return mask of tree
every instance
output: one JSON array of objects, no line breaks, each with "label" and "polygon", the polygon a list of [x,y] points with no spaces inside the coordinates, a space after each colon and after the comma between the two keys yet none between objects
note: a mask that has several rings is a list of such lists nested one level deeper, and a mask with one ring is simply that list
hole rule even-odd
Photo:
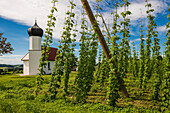
[{"label": "tree", "polygon": [[2,56],[2,54],[7,54],[8,53],[12,54],[11,50],[12,51],[14,51],[14,50],[11,46],[10,42],[8,42],[6,43],[7,38],[2,37],[3,33],[0,33],[0,56]]}]

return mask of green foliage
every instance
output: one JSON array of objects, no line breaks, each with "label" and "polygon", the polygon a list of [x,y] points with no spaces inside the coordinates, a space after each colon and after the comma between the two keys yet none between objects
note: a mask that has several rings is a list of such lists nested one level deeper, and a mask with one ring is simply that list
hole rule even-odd
[{"label": "green foliage", "polygon": [[99,69],[101,73],[100,74],[100,86],[103,86],[105,81],[109,76],[108,77],[109,73],[110,69],[109,70],[109,65],[108,61],[107,61],[105,56],[103,52],[102,56],[102,60],[100,69]]},{"label": "green foliage", "polygon": [[115,74],[115,69],[113,64],[111,62],[110,67],[109,78],[108,85],[107,90],[108,88],[107,95],[107,104],[111,105],[111,106],[115,107],[118,105],[116,104],[118,99],[120,96],[118,92],[119,91],[119,87],[120,87],[117,80],[118,76],[117,78],[118,75]]},{"label": "green foliage", "polygon": [[[165,58],[164,58],[166,62],[165,61],[164,71],[165,73],[163,75],[162,87],[161,92],[162,90],[161,102],[162,100],[161,106],[161,110],[165,112],[166,109],[169,109],[170,97],[170,93],[169,95],[170,89],[170,30],[168,30],[166,35],[167,35],[166,49],[165,54]],[[169,16],[167,16],[169,20],[169,21],[166,26],[167,29],[170,28],[170,14],[167,15]],[[170,5],[168,10],[170,11]]]},{"label": "green foliage", "polygon": [[[156,27],[157,26],[154,20],[155,17],[150,14],[155,10],[151,9],[150,10],[151,4],[150,2],[149,4],[147,0],[146,1],[147,5],[145,6],[149,8],[148,9],[146,13],[148,14],[149,23],[147,33],[148,31],[147,37],[146,44],[147,42],[145,54],[146,55],[145,58],[146,56],[145,63],[145,75],[146,79],[144,81],[146,84],[146,80],[150,79],[150,77],[151,77],[153,73],[155,73],[155,77],[154,75],[155,81],[153,85],[153,91],[152,98],[156,100],[160,99],[159,98],[159,94],[161,82],[161,77],[160,62],[162,62],[158,59],[160,55],[159,49],[160,51],[159,40],[157,37],[158,35],[157,36],[157,31],[155,31]],[[151,55],[150,50],[151,46],[150,45],[152,36],[155,39],[153,39],[152,56],[152,60],[150,57]],[[148,69],[150,70],[147,70]]]},{"label": "green foliage", "polygon": [[[68,85],[69,75],[71,71],[72,65],[73,64],[72,59],[74,54],[73,53],[74,50],[73,47],[76,45],[72,44],[71,34],[72,28],[74,24],[74,20],[72,19],[76,16],[75,15],[72,11],[74,8],[74,6],[77,6],[72,2],[70,0],[70,10],[66,12],[67,17],[66,20],[65,24],[66,26],[64,28],[65,32],[64,30],[62,36],[62,41],[61,41],[63,44],[61,49],[62,49],[63,54],[64,70],[64,75],[63,73],[64,79],[64,84],[63,89],[66,94],[68,93],[67,88],[68,90]],[[72,46],[72,49],[71,47]]]},{"label": "green foliage", "polygon": [[138,71],[137,62],[137,58],[136,54],[135,45],[133,41],[133,62],[132,60],[133,66],[132,73],[135,79],[136,78],[138,77]]},{"label": "green foliage", "polygon": [[98,45],[98,39],[95,33],[90,32],[94,30],[92,28],[87,36],[87,40],[88,38],[87,42],[89,42],[89,44],[87,43],[88,44],[87,47],[89,47],[88,54],[89,55],[88,58],[88,75],[89,77],[88,78],[89,82],[88,85],[89,83],[88,88],[88,92],[89,92],[93,83],[93,78],[94,80],[93,75],[95,70],[96,60]]},{"label": "green foliage", "polygon": [[[60,87],[61,83],[61,77],[63,76],[64,81],[63,88],[65,94],[63,95],[68,94],[68,87],[69,75],[71,71],[72,67],[73,69],[73,64],[75,59],[74,50],[75,45],[76,47],[75,41],[76,33],[75,35],[76,30],[77,29],[73,29],[74,25],[74,21],[75,13],[73,13],[73,10],[76,5],[71,1],[70,2],[70,11],[69,9],[66,13],[65,27],[63,27],[64,30],[62,36],[61,41],[59,41],[60,45],[58,46],[59,50],[58,49],[57,54],[55,60],[55,65],[53,71],[51,80],[49,90],[51,93],[51,99],[55,99],[57,92],[56,88],[57,90]],[[71,32],[73,31],[75,31],[72,35]],[[73,39],[71,39],[71,36],[73,36]]]},{"label": "green foliage", "polygon": [[[99,79],[101,88],[102,90],[102,86],[103,87],[106,82],[107,84],[107,78],[109,77],[109,73],[110,69],[109,64],[105,56],[104,52],[101,53],[102,58],[101,65],[99,70],[100,72],[100,76],[99,74],[100,78]],[[105,35],[106,31],[104,30],[104,26],[102,26],[103,30],[102,30],[104,37],[108,37],[107,38],[106,42],[108,47],[110,47],[110,41],[109,36],[107,36]],[[99,56],[100,58],[100,54],[99,52]]]},{"label": "green foliage", "polygon": [[56,98],[57,90],[56,89],[60,87],[61,83],[61,77],[63,74],[63,70],[64,72],[63,67],[64,63],[63,62],[63,56],[62,58],[63,54],[60,49],[57,51],[57,54],[55,60],[55,64],[53,68],[53,72],[51,76],[51,80],[49,88],[49,90],[51,94],[51,99],[55,99]]},{"label": "green foliage", "polygon": [[99,53],[98,62],[97,70],[95,75],[96,77],[96,82],[99,82],[99,78],[101,74],[101,68],[100,70],[101,66],[101,60],[102,54],[101,49],[99,49]]},{"label": "green foliage", "polygon": [[0,56],[4,55],[2,54],[7,54],[8,53],[12,54],[12,50],[13,51],[15,50],[12,48],[10,43],[8,42],[6,43],[7,38],[2,37],[3,33],[0,33]]},{"label": "green foliage", "polygon": [[[113,113],[111,112],[122,113],[120,112],[127,113],[132,112],[141,113],[154,112],[159,113],[159,109],[158,108],[160,103],[158,100],[157,104],[153,105],[154,101],[152,100],[148,100],[148,96],[151,91],[151,89],[144,93],[147,95],[139,96],[137,91],[137,90],[141,91],[136,87],[135,83],[137,82],[132,79],[130,79],[134,76],[130,74],[127,74],[127,78],[125,78],[126,83],[127,87],[130,92],[130,94],[133,98],[129,97],[128,99],[120,98],[118,100],[117,105],[118,107],[113,108],[113,106],[106,105],[106,86],[103,86],[103,90],[100,90],[100,85],[93,84],[92,89],[88,94],[87,97],[87,103],[83,104],[74,102],[74,98],[73,96],[76,92],[77,91],[73,88],[69,99],[65,100],[62,95],[57,95],[57,98],[54,100],[49,99],[50,95],[46,90],[48,89],[49,83],[51,79],[51,76],[47,75],[43,76],[44,80],[44,84],[42,84],[43,90],[42,89],[36,97],[35,93],[36,85],[35,81],[37,76],[30,76],[8,75],[0,75],[0,86],[5,87],[2,91],[0,87],[0,111],[2,113],[13,112],[25,113],[36,112],[67,112],[71,113],[80,112],[86,113],[84,112],[94,112],[99,113],[104,112]],[[72,72],[70,75],[70,85],[69,89],[72,85],[74,88],[74,80],[77,73],[78,72]],[[164,113],[168,112],[168,108],[165,108]],[[151,78],[151,83],[153,83],[154,78]],[[59,91],[62,91],[62,88],[60,88]],[[161,92],[160,91],[161,95],[165,93]]]},{"label": "green foliage", "polygon": [[56,20],[54,16],[54,12],[57,12],[57,9],[55,5],[56,5],[57,0],[52,0],[52,2],[50,2],[54,5],[53,6],[51,10],[51,14],[48,15],[48,19],[49,19],[47,22],[47,24],[48,28],[46,28],[45,35],[45,39],[43,41],[42,54],[40,60],[39,70],[39,74],[38,74],[39,76],[37,78],[37,83],[36,81],[37,85],[36,93],[37,95],[40,90],[41,90],[41,86],[40,86],[42,83],[44,79],[42,77],[43,74],[45,74],[45,71],[42,69],[46,67],[47,63],[48,56],[50,48],[50,44],[52,43],[52,36],[53,36],[52,32],[54,27],[55,27],[55,22],[53,21],[57,21]]},{"label": "green foliage", "polygon": [[[81,45],[80,51],[80,55],[78,65],[78,74],[77,74],[75,83],[76,85],[76,101],[80,102],[84,102],[85,100],[86,95],[87,97],[87,85],[86,87],[87,83],[86,84],[87,80],[87,75],[88,77],[87,73],[89,73],[85,70],[88,70],[87,57],[88,54],[86,53],[88,52],[86,46],[87,48],[86,43],[86,35],[85,30],[87,27],[85,24],[85,18],[82,18],[82,25],[81,23],[82,32],[79,33],[81,33],[81,37],[80,42],[81,42],[80,47]],[[84,13],[83,14],[84,16]]]},{"label": "green foliage", "polygon": [[[94,68],[95,64],[97,51],[98,44],[97,46],[96,38],[95,34],[92,35],[89,33],[88,32],[87,22],[85,17],[85,13],[83,11],[82,16],[82,22],[81,27],[82,31],[79,33],[81,33],[81,37],[80,42],[81,42],[80,46],[80,50],[78,66],[78,73],[76,77],[75,84],[76,82],[76,101],[79,102],[83,102],[87,101],[85,99],[87,95],[87,94],[90,90],[92,85],[93,77],[93,71],[96,69]],[[90,40],[92,40],[91,44],[90,41]]]},{"label": "green foliage", "polygon": [[[132,65],[134,63],[132,62],[132,56],[131,56],[131,52],[130,52],[129,60],[128,60],[128,73],[132,73],[133,65]],[[131,50],[130,50],[131,51]]]},{"label": "green foliage", "polygon": [[155,81],[153,85],[153,94],[152,98],[156,100],[159,100],[159,94],[161,82],[161,75],[162,75],[161,71],[161,67],[160,63],[161,65],[161,60],[159,58],[160,54],[159,50],[160,48],[158,40],[159,41],[159,39],[157,39],[155,36],[154,39],[154,48],[153,53],[156,53],[152,55],[154,56],[153,57],[154,65],[153,63],[154,67],[154,69],[155,77],[154,75]]},{"label": "green foliage", "polygon": [[151,49],[150,51],[151,47],[151,40],[153,33],[152,35],[153,30],[154,29],[156,25],[154,21],[154,16],[151,15],[152,10],[151,12],[150,10],[151,4],[146,0],[147,5],[145,7],[149,8],[148,9],[146,12],[148,16],[147,17],[149,21],[148,26],[147,34],[146,37],[147,37],[146,41],[145,56],[145,64],[144,69],[145,69],[144,73],[143,84],[143,88],[147,87],[146,86],[147,80],[150,79],[151,75],[152,68],[150,67],[152,66],[151,63],[151,57],[150,59],[151,55]]},{"label": "green foliage", "polygon": [[145,58],[144,51],[145,53],[144,46],[144,41],[143,37],[144,37],[143,33],[143,29],[142,20],[141,21],[141,30],[140,41],[141,39],[140,48],[140,59],[139,72],[139,86],[141,89],[143,84],[144,70],[144,64]]},{"label": "green foliage", "polygon": [[123,17],[123,21],[120,22],[120,26],[121,24],[123,28],[120,31],[121,34],[122,32],[122,41],[121,41],[119,46],[121,47],[119,51],[120,51],[119,64],[119,68],[118,68],[120,73],[122,77],[124,77],[126,72],[127,72],[128,62],[128,58],[129,60],[128,56],[130,55],[130,50],[129,41],[128,37],[130,37],[129,32],[130,34],[129,30],[130,24],[129,25],[130,21],[131,20],[127,17],[132,14],[131,13],[128,9],[128,6],[131,4],[127,1],[129,0],[124,0],[124,12],[121,13],[122,17]]},{"label": "green foliage", "polygon": [[110,49],[111,58],[109,62],[110,62],[109,64],[110,68],[109,77],[107,91],[108,89],[107,94],[107,103],[112,106],[114,107],[118,104],[116,104],[117,100],[120,96],[118,92],[120,87],[118,83],[118,81],[121,81],[118,78],[119,75],[118,74],[117,70],[119,71],[120,74],[120,70],[117,69],[119,69],[121,68],[118,68],[118,60],[117,56],[119,55],[118,49],[118,45],[117,42],[119,39],[119,37],[117,35],[118,31],[117,28],[119,25],[118,26],[117,21],[119,17],[117,13],[117,9],[119,6],[119,5],[117,2],[115,8],[116,10],[115,9],[115,14],[114,23],[112,29],[113,29],[112,33],[113,35],[111,39],[111,48],[110,46],[111,51]]},{"label": "green foliage", "polygon": [[[29,94],[24,97],[24,101],[39,101],[36,103],[47,103],[50,105],[55,105],[63,110],[61,111],[71,111],[82,112],[82,110],[89,112],[93,112],[101,111],[103,110],[111,112],[158,112],[158,109],[160,102],[154,100],[159,100],[161,95],[161,103],[163,111],[167,111],[169,104],[169,81],[169,43],[169,29],[166,36],[168,36],[166,46],[165,58],[163,58],[163,62],[159,59],[160,55],[159,50],[160,49],[159,40],[157,37],[156,24],[154,21],[155,17],[150,14],[155,10],[149,8],[153,5],[146,1],[148,10],[146,11],[149,22],[147,32],[146,48],[144,48],[144,42],[143,27],[141,23],[141,33],[140,37],[141,41],[140,50],[140,57],[138,61],[138,52],[137,54],[134,46],[133,49],[133,59],[132,57],[129,43],[130,31],[130,20],[128,17],[132,13],[127,9],[130,4],[127,0],[122,0],[123,4],[117,3],[114,0],[113,20],[113,24],[111,32],[111,40],[106,35],[102,35],[107,39],[107,45],[110,49],[110,60],[106,62],[106,58],[100,49],[99,54],[99,61],[97,70],[95,75],[96,77],[96,81],[94,81],[94,75],[96,60],[98,46],[97,35],[92,30],[94,29],[89,28],[88,20],[84,11],[82,14],[81,28],[80,35],[81,33],[78,67],[78,72],[75,72],[73,76],[71,73],[71,69],[74,65],[75,58],[74,52],[76,33],[77,31],[75,21],[75,15],[72,11],[76,5],[70,0],[70,9],[66,12],[65,25],[63,28],[63,33],[59,42],[57,54],[55,60],[55,64],[50,82],[41,77],[43,73],[43,67],[45,67],[48,56],[49,46],[52,41],[52,29],[55,25],[54,21],[57,19],[52,15],[57,10],[54,6],[48,18],[52,19],[48,24],[49,28],[45,32],[50,36],[45,38],[44,44],[43,59],[40,66],[40,75],[37,79],[38,86],[44,81],[50,83],[49,87],[45,86],[44,90],[49,89],[50,93],[45,93],[40,91],[37,97]],[[130,97],[126,99],[121,98],[121,96],[118,91],[123,90],[120,83],[125,80],[125,85],[127,86],[130,93]],[[120,14],[123,18],[119,26],[119,20],[118,7],[124,7],[124,11]],[[98,14],[102,9],[99,4],[103,0],[96,0],[97,4],[97,10],[96,19],[99,15]],[[14,99],[16,95],[10,94],[4,94],[2,98],[9,99]],[[11,90],[15,87],[8,87],[4,85],[0,85],[0,89],[4,90]],[[22,87],[26,89],[33,86],[22,83],[18,89]],[[49,110],[40,110],[44,112],[56,112],[56,108],[50,111]],[[151,52],[151,38],[153,38],[152,55]],[[152,92],[152,100],[147,96]],[[145,110],[141,107],[148,108],[153,108],[153,110],[147,109]],[[99,103],[110,104],[108,105],[95,104]],[[166,28],[169,28],[170,23],[168,23]],[[56,2],[56,0],[52,0],[52,4]],[[137,87],[137,82],[139,82],[139,88]],[[89,108],[89,105],[96,106]],[[139,77],[139,80],[133,78]],[[107,33],[103,31],[103,34]],[[43,87],[39,87],[40,90]],[[65,98],[66,94],[68,98]],[[147,103],[146,105],[142,103]],[[133,77],[131,74],[132,71]],[[74,75],[76,75],[74,79]]]}]

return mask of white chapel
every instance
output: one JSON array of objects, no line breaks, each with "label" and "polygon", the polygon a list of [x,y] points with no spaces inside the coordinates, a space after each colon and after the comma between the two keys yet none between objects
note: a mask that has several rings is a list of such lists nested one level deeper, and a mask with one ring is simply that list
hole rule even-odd
[{"label": "white chapel", "polygon": [[[43,35],[43,30],[38,26],[36,20],[34,26],[32,26],[32,27],[28,29],[29,39],[29,52],[21,59],[23,62],[23,69],[24,75],[38,75],[36,74],[40,72],[38,70],[39,66],[40,62],[39,63],[41,56],[41,52],[42,48],[41,43],[41,39]],[[54,48],[50,47],[49,55],[48,58],[48,62],[46,68],[43,68],[43,70],[44,70],[46,74],[51,74],[52,72],[55,60],[56,52],[57,52],[57,48]]]}]

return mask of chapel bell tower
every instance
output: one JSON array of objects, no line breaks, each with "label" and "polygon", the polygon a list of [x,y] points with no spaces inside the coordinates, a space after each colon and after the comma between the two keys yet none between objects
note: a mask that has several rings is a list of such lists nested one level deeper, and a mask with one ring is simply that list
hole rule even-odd
[{"label": "chapel bell tower", "polygon": [[35,75],[39,72],[38,69],[40,62],[39,63],[41,56],[41,39],[43,35],[43,30],[37,25],[37,21],[35,19],[35,23],[33,27],[32,25],[32,27],[28,29],[29,39],[29,73],[28,71],[29,75]]}]

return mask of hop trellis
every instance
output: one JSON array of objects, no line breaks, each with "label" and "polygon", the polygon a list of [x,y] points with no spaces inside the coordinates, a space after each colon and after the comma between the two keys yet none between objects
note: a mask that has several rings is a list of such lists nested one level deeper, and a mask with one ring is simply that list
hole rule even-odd
[{"label": "hop trellis", "polygon": [[[155,10],[151,9],[151,4],[146,1],[146,6],[148,9],[146,13],[149,21],[147,32],[146,46],[144,43],[143,26],[141,23],[141,32],[140,37],[141,41],[140,50],[140,56],[138,60],[138,56],[134,47],[133,56],[132,56],[129,43],[130,31],[130,20],[127,16],[132,14],[128,9],[129,4],[128,0],[122,0],[122,3],[115,3],[113,15],[114,16],[112,29],[111,30],[111,37],[103,35],[104,39],[108,38],[108,43],[104,44],[103,50],[103,56],[101,53],[99,56],[98,70],[96,71],[96,75],[94,75],[96,60],[98,45],[97,39],[102,33],[100,35],[100,28],[98,27],[99,23],[95,20],[94,21],[93,29],[89,29],[88,24],[87,18],[85,18],[86,14],[85,12],[82,13],[81,30],[78,32],[81,34],[79,55],[78,70],[77,74],[75,78],[75,96],[77,102],[86,102],[86,100],[93,84],[100,81],[100,87],[107,86],[107,93],[106,95],[107,103],[112,106],[116,106],[119,99],[121,95],[119,93],[120,89],[122,91],[125,97],[129,97],[123,80],[127,77],[126,74],[133,73],[135,80],[137,80],[139,84],[137,84],[141,90],[147,89],[148,82],[151,77],[154,77],[155,80],[152,86],[152,93],[151,97],[155,100],[162,100],[163,103],[162,106],[167,107],[167,102],[169,102],[167,88],[168,90],[169,80],[169,30],[167,33],[168,38],[165,56],[163,59],[163,61],[167,60],[166,65],[163,70],[160,66],[162,66],[163,62],[157,58],[160,57],[159,49],[160,51],[159,41],[157,37],[157,31],[153,31],[156,27],[156,23],[154,21],[154,17],[150,14]],[[74,20],[75,15],[72,11],[76,6],[71,0],[70,2],[71,9],[65,13],[67,15],[63,33],[62,38],[59,42],[58,50],[50,84],[49,90],[51,95],[51,99],[55,99],[58,92],[56,91],[60,88],[62,88],[64,93],[64,97],[69,94],[69,74],[71,73],[71,69],[73,65],[72,62],[75,57],[74,53],[76,33],[71,33],[78,30],[72,28],[75,25]],[[52,40],[52,29],[47,29],[47,34],[49,33],[50,38],[46,36],[46,40],[44,42],[44,46],[48,47]],[[123,7],[124,11],[120,14],[123,18],[119,26],[118,21],[120,20],[120,16],[117,12],[118,7]],[[52,22],[51,25],[49,22],[49,27],[52,27],[56,24]],[[151,44],[151,38],[154,38],[153,43],[153,47]],[[48,17],[53,19],[51,20],[56,20],[52,15]],[[97,9],[103,10],[98,4]],[[81,0],[84,4],[88,2],[85,0]],[[160,91],[164,92],[164,94],[160,96]],[[71,40],[71,34],[75,38]],[[93,34],[92,30],[98,31]],[[46,64],[43,61],[41,66]],[[169,22],[166,27],[169,28]],[[159,76],[163,73],[163,77]],[[102,1],[97,0],[98,3]],[[103,43],[100,38],[101,44]],[[161,73],[158,72],[162,69]],[[110,48],[107,51],[106,48]],[[100,60],[102,55],[102,61]],[[92,16],[90,14],[89,18]]]}]

